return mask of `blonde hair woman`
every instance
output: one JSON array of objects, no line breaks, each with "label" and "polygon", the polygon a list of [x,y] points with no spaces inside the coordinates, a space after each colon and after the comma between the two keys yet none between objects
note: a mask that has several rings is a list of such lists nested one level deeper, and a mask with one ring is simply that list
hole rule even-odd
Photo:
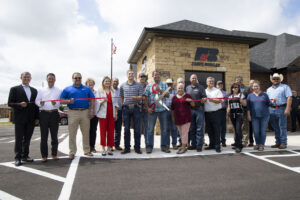
[{"label": "blonde hair woman", "polygon": [[[117,108],[116,110],[117,104],[114,98],[115,97],[115,93],[111,86],[111,79],[107,76],[105,76],[102,81],[102,86],[97,92],[97,97],[100,97],[104,99],[97,100],[97,117],[99,118],[101,142],[100,142],[102,149],[102,155],[105,156],[106,154],[111,155],[113,155],[112,150],[113,145],[114,147],[114,122],[117,118]],[[107,146],[107,151],[106,149]]]}]

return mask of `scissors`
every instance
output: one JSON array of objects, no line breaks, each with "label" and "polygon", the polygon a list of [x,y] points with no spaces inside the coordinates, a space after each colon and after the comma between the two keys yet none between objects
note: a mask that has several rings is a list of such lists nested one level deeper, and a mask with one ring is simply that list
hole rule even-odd
[{"label": "scissors", "polygon": [[162,99],[166,93],[168,93],[171,88],[172,87],[168,87],[160,96],[158,96],[158,92],[156,88],[157,88],[158,85],[157,84],[153,84],[152,89],[153,93],[155,93],[155,102],[150,105],[149,107],[154,111],[156,107],[157,102],[158,103],[160,104],[169,111],[169,109],[162,101]]}]

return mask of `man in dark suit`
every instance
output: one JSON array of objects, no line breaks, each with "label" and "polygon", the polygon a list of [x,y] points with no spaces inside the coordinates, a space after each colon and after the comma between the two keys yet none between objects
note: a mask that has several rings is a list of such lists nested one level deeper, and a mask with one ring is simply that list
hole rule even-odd
[{"label": "man in dark suit", "polygon": [[10,90],[8,101],[8,105],[13,108],[13,121],[15,125],[15,165],[20,167],[21,163],[21,159],[24,162],[34,162],[29,156],[29,151],[30,141],[34,130],[34,126],[38,123],[38,115],[39,117],[38,108],[34,102],[36,98],[37,94],[37,90],[34,88],[29,86],[31,79],[31,74],[28,72],[23,72],[21,75],[22,84],[18,86],[12,87]]}]

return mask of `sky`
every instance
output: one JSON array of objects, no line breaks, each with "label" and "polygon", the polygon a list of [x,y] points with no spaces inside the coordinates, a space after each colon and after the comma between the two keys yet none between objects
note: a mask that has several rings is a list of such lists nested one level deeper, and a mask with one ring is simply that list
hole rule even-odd
[{"label": "sky", "polygon": [[300,36],[300,1],[294,0],[199,0],[73,0],[0,0],[0,105],[7,102],[10,87],[21,84],[20,74],[25,71],[31,72],[32,78],[30,85],[38,89],[46,84],[46,75],[51,72],[56,74],[56,86],[62,89],[72,84],[72,72],[82,72],[83,81],[90,77],[96,80],[96,88],[100,87],[102,77],[110,75],[110,46],[112,37],[117,48],[117,52],[113,57],[113,76],[119,78],[121,83],[126,81],[126,71],[129,67],[127,61],[144,27],[153,27],[178,21],[185,19],[229,30],[238,30],[269,33],[276,35],[283,33],[288,33]]}]

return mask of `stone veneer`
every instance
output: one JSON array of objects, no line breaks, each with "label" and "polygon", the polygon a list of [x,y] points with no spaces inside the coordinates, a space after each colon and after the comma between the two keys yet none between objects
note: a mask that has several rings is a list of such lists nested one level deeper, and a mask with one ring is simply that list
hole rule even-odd
[{"label": "stone veneer", "polygon": [[[162,71],[162,75],[161,77],[163,81],[168,78],[172,78],[175,80],[179,77],[184,77],[184,71],[187,70],[201,71],[220,72],[225,72],[225,80],[226,88],[230,88],[235,76],[239,75],[243,77],[244,83],[248,83],[250,78],[249,46],[245,44],[213,41],[207,40],[185,39],[181,38],[161,37],[154,37],[146,50],[139,59],[137,63],[137,73],[141,72],[143,58],[147,55],[146,74],[148,74],[149,82],[153,81],[151,73],[154,69]],[[199,62],[195,60],[195,54],[198,47],[209,48],[214,48],[219,50],[216,62],[203,61],[206,63],[218,64],[220,67],[192,66],[192,62]]]}]

